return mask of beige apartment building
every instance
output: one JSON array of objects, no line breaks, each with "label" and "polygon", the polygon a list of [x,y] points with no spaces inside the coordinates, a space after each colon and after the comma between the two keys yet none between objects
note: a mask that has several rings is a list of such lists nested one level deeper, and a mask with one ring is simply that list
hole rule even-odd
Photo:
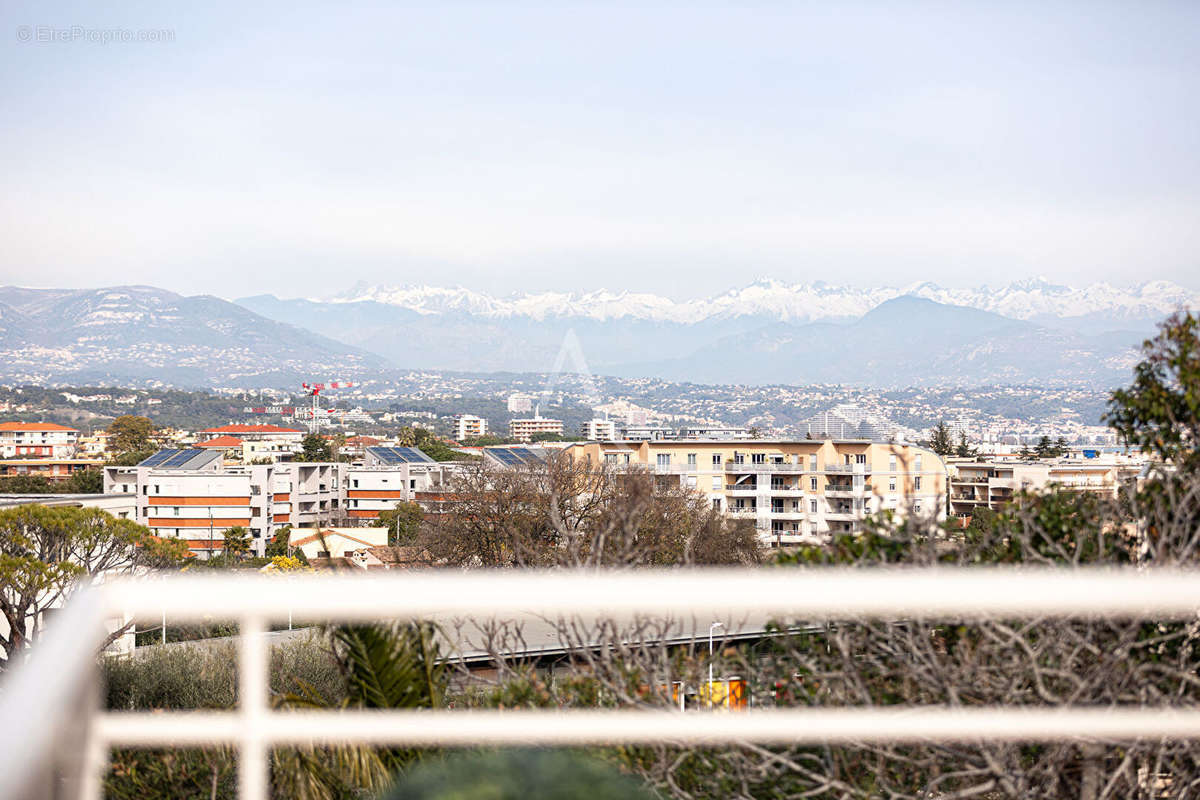
[{"label": "beige apartment building", "polygon": [[510,437],[521,442],[529,442],[535,434],[547,434],[562,435],[564,428],[561,420],[536,416],[532,418],[514,419],[509,422]]},{"label": "beige apartment building", "polygon": [[1015,493],[1022,491],[1035,492],[1055,488],[1073,491],[1088,491],[1115,497],[1120,487],[1136,479],[1141,467],[1139,463],[1119,461],[1113,458],[1097,459],[1072,458],[1048,461],[1008,462],[990,461],[950,461],[950,494],[949,498],[951,514],[963,518],[970,517],[976,508],[984,507],[995,511],[1012,500]]},{"label": "beige apartment building", "polygon": [[763,542],[773,547],[825,541],[831,534],[860,532],[866,515],[888,509],[901,516],[910,511],[940,519],[946,518],[947,466],[933,451],[912,445],[846,440],[814,440],[792,441],[714,439],[594,442],[571,445],[565,450],[571,457],[615,467],[641,467],[703,493],[714,507],[738,518],[752,519]]}]

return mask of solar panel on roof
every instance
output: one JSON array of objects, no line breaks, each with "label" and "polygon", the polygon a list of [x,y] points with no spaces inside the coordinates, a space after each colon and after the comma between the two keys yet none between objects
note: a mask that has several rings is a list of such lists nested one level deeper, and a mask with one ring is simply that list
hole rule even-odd
[{"label": "solar panel on roof", "polygon": [[163,462],[162,466],[168,468],[176,468],[181,467],[194,458],[203,451],[198,449],[193,450],[182,450],[176,453],[174,456]]},{"label": "solar panel on roof", "polygon": [[434,461],[418,448],[410,447],[371,447],[366,449],[372,456],[385,465],[398,465],[408,463],[428,463]]},{"label": "solar panel on roof", "polygon": [[180,452],[180,450],[173,448],[168,448],[159,451],[138,464],[138,466],[157,466]]}]

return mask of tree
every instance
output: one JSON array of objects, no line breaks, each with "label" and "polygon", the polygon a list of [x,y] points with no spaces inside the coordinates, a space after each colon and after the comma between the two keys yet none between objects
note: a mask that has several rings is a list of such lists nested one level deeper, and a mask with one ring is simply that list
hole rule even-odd
[{"label": "tree", "polygon": [[307,462],[333,462],[333,452],[329,442],[319,434],[314,432],[305,436],[302,441],[301,460]]},{"label": "tree", "polygon": [[[344,698],[328,698],[302,684],[300,691],[280,697],[279,704],[288,709],[401,709],[438,708],[444,705],[448,682],[445,663],[440,656],[436,628],[425,622],[402,624],[360,624],[335,626],[328,630],[329,644],[346,683]],[[364,790],[375,794],[390,785],[395,774],[414,762],[421,752],[396,748],[345,745],[341,746],[305,747],[275,751],[273,782],[280,796],[300,798],[334,798],[362,796]]]},{"label": "tree", "polygon": [[424,519],[424,510],[415,502],[400,502],[394,508],[381,511],[378,518],[378,526],[388,528],[388,544],[392,546],[407,545],[416,541],[420,527]]},{"label": "tree", "polygon": [[760,561],[760,546],[751,522],[730,519],[697,492],[675,483],[659,483],[651,471],[620,471],[575,460],[564,454],[552,454],[543,464],[521,468],[496,468],[477,462],[452,477],[443,510],[421,526],[417,544],[434,562],[463,566],[597,566],[707,564],[751,564]]},{"label": "tree", "polygon": [[38,475],[14,475],[0,478],[0,493],[9,494],[49,494],[55,491],[54,487],[46,477]]},{"label": "tree", "polygon": [[944,421],[940,421],[933,429],[928,445],[928,447],[941,457],[945,457],[951,455],[954,450],[954,446],[951,440],[949,430]]},{"label": "tree", "polygon": [[[153,537],[148,529],[129,520],[116,518],[95,508],[53,507],[30,504],[0,511],[0,611],[8,624],[8,632],[0,638],[0,647],[9,661],[39,634],[47,610],[61,605],[81,580],[102,575],[126,574],[150,569],[177,566],[186,555],[186,544],[177,540],[161,540]],[[123,630],[110,635],[110,642],[122,634]]]},{"label": "tree", "polygon": [[153,451],[158,445],[155,428],[151,420],[145,416],[123,415],[113,420],[106,430],[110,435],[108,446],[109,451],[117,455]]},{"label": "tree", "polygon": [[64,485],[66,492],[84,494],[99,494],[103,492],[103,473],[99,470],[90,468],[72,473]]},{"label": "tree", "polygon": [[1143,342],[1142,360],[1135,368],[1132,386],[1112,392],[1105,421],[1114,428],[1126,444],[1139,448],[1166,464],[1193,471],[1200,467],[1200,318],[1189,313],[1178,313],[1162,323],[1156,336]]},{"label": "tree", "polygon": [[1053,456],[1054,452],[1053,444],[1048,436],[1044,435],[1039,438],[1033,450],[1035,456],[1040,459]]},{"label": "tree", "polygon": [[278,557],[291,557],[291,553],[290,538],[292,529],[290,525],[285,525],[279,529],[273,537],[265,544],[265,556],[269,558]]},{"label": "tree", "polygon": [[223,539],[223,554],[228,557],[233,557],[240,560],[249,553],[251,545],[251,538],[247,530],[241,526],[232,526],[225,531]]},{"label": "tree", "polygon": [[1060,457],[1064,456],[1068,453],[1069,449],[1068,443],[1064,437],[1060,436],[1055,440],[1053,451],[1053,455],[1056,457]]},{"label": "tree", "polygon": [[960,431],[958,443],[954,450],[954,455],[961,458],[972,458],[977,455],[977,451],[971,447],[964,431]]}]

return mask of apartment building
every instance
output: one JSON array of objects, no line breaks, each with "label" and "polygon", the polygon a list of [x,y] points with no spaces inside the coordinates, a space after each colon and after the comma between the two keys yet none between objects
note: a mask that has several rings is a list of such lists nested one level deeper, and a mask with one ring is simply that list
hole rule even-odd
[{"label": "apartment building", "polygon": [[511,420],[509,424],[510,436],[518,441],[529,442],[536,434],[547,434],[562,435],[564,430],[562,420],[544,418],[537,414],[533,418],[515,419]]},{"label": "apartment building", "polygon": [[688,427],[680,431],[680,438],[705,440],[706,439],[752,439],[750,429],[742,427]]},{"label": "apartment building", "polygon": [[1052,488],[1093,492],[1115,497],[1122,486],[1137,479],[1142,464],[1134,461],[1123,461],[1112,457],[1091,459],[1058,459],[1047,461],[950,461],[950,512],[957,517],[969,518],[979,506],[996,511],[1012,500],[1015,493],[1044,491]]},{"label": "apartment building", "polygon": [[371,447],[366,449],[363,464],[348,467],[346,478],[346,515],[359,523],[377,519],[381,511],[392,509],[401,502],[437,503],[442,500],[454,470],[458,468],[456,464],[435,462],[418,449],[409,447]]},{"label": "apartment building", "polygon": [[753,520],[762,542],[773,547],[824,541],[832,534],[860,532],[865,515],[888,509],[901,516],[911,512],[946,518],[947,466],[933,451],[911,445],[833,440],[780,441],[768,440],[656,440],[574,444],[564,450],[571,457],[619,468],[646,468],[667,480],[700,491],[715,508],[735,517]]},{"label": "apartment building", "polygon": [[615,422],[607,419],[594,419],[584,423],[582,430],[582,434],[588,441],[611,441],[617,439],[617,428]]},{"label": "apartment building", "polygon": [[41,477],[53,482],[67,481],[74,473],[101,467],[104,463],[104,459],[94,458],[35,458],[23,457],[0,460],[0,477],[11,477],[22,476]]},{"label": "apartment building", "polygon": [[454,440],[461,442],[466,439],[479,437],[487,434],[488,430],[487,420],[481,417],[464,414],[454,416]]},{"label": "apartment building", "polygon": [[76,453],[79,431],[76,429],[52,423],[2,422],[0,426],[0,458],[29,457],[40,457],[64,459],[73,457]]},{"label": "apartment building", "polygon": [[134,467],[105,467],[104,490],[106,494],[135,494],[136,521],[150,528],[158,536],[186,539],[191,550],[204,556],[222,549],[224,532],[233,526],[245,527],[252,537],[252,552],[262,555],[266,543],[282,526],[327,525],[343,517],[342,492],[346,464],[303,462],[229,466],[224,463],[222,451],[196,448],[163,450]]},{"label": "apartment building", "polygon": [[118,518],[134,519],[136,497],[132,494],[75,494],[57,493],[55,494],[10,494],[0,495],[0,509],[8,509],[29,504],[35,504],[50,507],[67,507],[96,508]]},{"label": "apartment building", "polygon": [[203,430],[199,435],[199,446],[207,446],[214,441],[227,445],[224,449],[240,449],[242,461],[247,463],[269,459],[274,462],[289,460],[300,450],[305,431],[268,424],[231,424]]},{"label": "apartment building", "polygon": [[507,408],[510,413],[527,413],[534,410],[535,397],[533,395],[521,393],[514,393],[507,398]]}]

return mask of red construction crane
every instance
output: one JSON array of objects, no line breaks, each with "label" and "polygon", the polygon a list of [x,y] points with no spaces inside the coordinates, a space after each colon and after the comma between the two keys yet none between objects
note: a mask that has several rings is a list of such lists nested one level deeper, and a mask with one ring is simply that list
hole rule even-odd
[{"label": "red construction crane", "polygon": [[[320,393],[325,390],[332,389],[348,388],[357,385],[353,382],[342,380],[319,383],[301,383],[305,393],[312,398],[311,408],[307,414],[310,430],[316,432],[320,426],[323,413],[327,415],[333,413],[333,409],[320,410],[319,399]],[[301,417],[301,410],[296,408],[297,417]]]}]

